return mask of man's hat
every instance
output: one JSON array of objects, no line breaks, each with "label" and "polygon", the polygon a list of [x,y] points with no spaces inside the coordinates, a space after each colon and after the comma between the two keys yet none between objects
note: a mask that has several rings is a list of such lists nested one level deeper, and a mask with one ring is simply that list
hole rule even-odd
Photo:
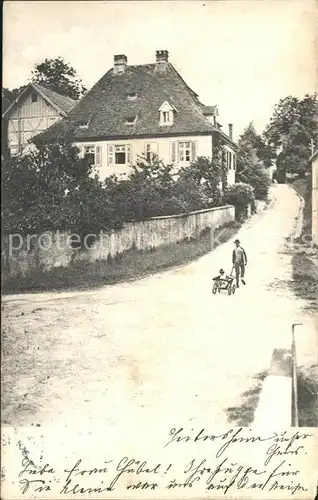
[{"label": "man's hat", "polygon": [[233,242],[236,243],[240,243],[240,240],[237,239]]}]

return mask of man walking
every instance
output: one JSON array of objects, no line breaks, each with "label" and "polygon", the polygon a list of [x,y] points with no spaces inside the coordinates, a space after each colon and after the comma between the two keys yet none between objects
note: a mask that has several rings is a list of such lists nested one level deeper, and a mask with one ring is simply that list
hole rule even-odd
[{"label": "man walking", "polygon": [[239,279],[241,275],[241,280],[244,285],[246,284],[244,279],[245,271],[245,267],[247,264],[247,257],[244,249],[241,247],[240,242],[237,238],[234,242],[235,246],[234,251],[233,249],[232,259],[233,267],[235,268],[236,282],[236,286],[239,287]]}]

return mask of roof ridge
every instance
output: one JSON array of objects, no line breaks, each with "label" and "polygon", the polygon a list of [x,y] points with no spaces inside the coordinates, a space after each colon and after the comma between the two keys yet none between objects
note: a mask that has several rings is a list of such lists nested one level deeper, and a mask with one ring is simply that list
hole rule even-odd
[{"label": "roof ridge", "polygon": [[206,106],[199,100],[198,96],[185,81],[180,74],[176,69],[171,63],[169,63],[172,68],[178,77],[186,87],[192,99],[194,104],[197,109],[202,115],[203,119],[211,126],[212,130],[216,130],[216,129],[212,123],[205,117],[200,106]]},{"label": "roof ridge", "polygon": [[45,90],[47,90],[52,93],[69,100],[70,101],[74,103],[76,102],[75,100],[66,95],[56,91],[57,90],[54,90],[48,86],[42,84],[42,83],[40,84],[36,82],[30,82],[31,84],[44,89]]},{"label": "roof ridge", "polygon": [[[46,134],[44,132],[44,140],[49,140],[64,129],[72,133],[75,141],[98,140],[113,138],[146,137],[159,137],[169,135],[174,136],[221,133],[203,113],[205,105],[200,101],[198,96],[185,81],[172,63],[168,61],[165,71],[156,71],[157,63],[140,64],[127,66],[126,71],[117,76],[114,72],[113,67],[109,68],[99,79],[72,108],[67,118],[63,120],[56,127]],[[166,100],[175,107],[178,111],[169,127],[163,127],[160,122],[158,108]],[[132,128],[127,126],[126,117],[134,113],[140,116]],[[126,98],[131,89],[138,91],[138,98],[133,101]],[[82,121],[87,122],[88,126],[84,128],[77,125]]]}]

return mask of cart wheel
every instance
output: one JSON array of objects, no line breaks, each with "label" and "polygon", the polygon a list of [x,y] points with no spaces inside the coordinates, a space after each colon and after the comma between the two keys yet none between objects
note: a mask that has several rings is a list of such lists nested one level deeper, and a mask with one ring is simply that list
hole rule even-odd
[{"label": "cart wheel", "polygon": [[216,293],[218,289],[218,287],[216,283],[213,285],[212,292],[213,294],[217,294]]},{"label": "cart wheel", "polygon": [[232,291],[232,289],[230,285],[228,288],[228,295],[231,295]]},{"label": "cart wheel", "polygon": [[236,289],[236,285],[234,284],[233,283],[232,290],[232,294],[235,294]]}]

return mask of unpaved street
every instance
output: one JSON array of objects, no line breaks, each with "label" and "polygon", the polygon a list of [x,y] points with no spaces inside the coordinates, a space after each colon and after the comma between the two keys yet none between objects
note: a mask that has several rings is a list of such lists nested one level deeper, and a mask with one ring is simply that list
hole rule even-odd
[{"label": "unpaved street", "polygon": [[121,423],[128,419],[138,419],[140,426],[143,421],[169,420],[169,425],[192,423],[201,419],[218,424],[227,423],[227,408],[239,406],[242,393],[253,387],[255,375],[268,369],[274,348],[290,348],[291,339],[290,326],[296,320],[305,322],[297,341],[299,363],[317,359],[314,318],[304,316],[302,301],[294,296],[290,290],[276,285],[280,280],[291,280],[291,257],[284,250],[284,238],[294,231],[299,208],[299,200],[294,191],[284,184],[273,187],[274,203],[265,212],[250,219],[238,235],[248,255],[247,286],[240,288],[233,297],[223,292],[215,296],[211,292],[211,279],[222,266],[228,274],[231,269],[232,240],[191,264],[131,283],[105,287],[90,292],[48,293],[8,296],[3,299],[8,316],[3,342],[3,399],[2,420],[9,425],[35,425],[84,423],[92,420],[110,424]]}]

